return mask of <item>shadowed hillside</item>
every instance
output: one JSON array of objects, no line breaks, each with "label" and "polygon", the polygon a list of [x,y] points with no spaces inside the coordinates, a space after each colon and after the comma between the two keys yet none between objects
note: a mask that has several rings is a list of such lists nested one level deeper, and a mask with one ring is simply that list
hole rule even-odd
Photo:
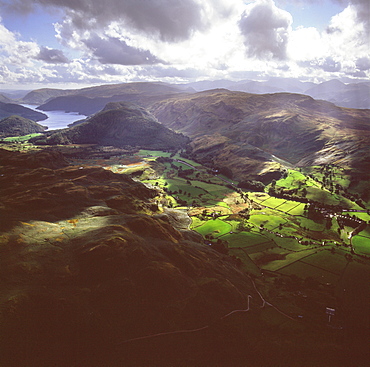
[{"label": "shadowed hillside", "polygon": [[14,115],[7,118],[0,120],[0,137],[4,138],[5,137],[22,136],[34,133],[40,133],[46,130],[48,128],[34,122],[34,121]]},{"label": "shadowed hillside", "polygon": [[72,128],[61,131],[54,134],[47,138],[47,144],[67,144],[71,143],[86,144],[94,144],[116,146],[120,147],[125,146],[135,146],[154,149],[177,149],[184,145],[188,142],[188,138],[181,134],[173,132],[159,123],[151,114],[141,107],[128,103],[120,102],[122,103],[110,103],[100,112],[90,118],[85,122]]},{"label": "shadowed hillside", "polygon": [[67,166],[62,154],[49,150],[33,153],[16,153],[0,150],[2,235],[0,245],[0,279],[1,289],[0,336],[1,350],[0,363],[9,366],[29,366],[114,365],[118,364],[131,365],[135,352],[127,358],[127,347],[119,345],[125,340],[150,334],[187,328],[198,328],[211,323],[232,310],[246,307],[248,295],[253,295],[257,306],[259,301],[250,279],[238,269],[234,260],[203,245],[201,236],[193,232],[174,228],[151,200],[157,193],[125,175],[118,175],[98,167]]},{"label": "shadowed hillside", "polygon": [[46,115],[40,112],[34,111],[30,109],[20,105],[12,103],[6,103],[0,102],[0,119],[1,119],[12,116],[12,115],[16,115],[35,121],[41,121],[47,119]]}]

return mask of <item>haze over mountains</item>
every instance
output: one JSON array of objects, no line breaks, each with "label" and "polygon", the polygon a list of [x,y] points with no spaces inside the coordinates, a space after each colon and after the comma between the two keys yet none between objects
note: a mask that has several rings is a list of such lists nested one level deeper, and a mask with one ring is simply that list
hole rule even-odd
[{"label": "haze over mountains", "polygon": [[[148,83],[140,83],[146,85],[146,89],[145,94],[150,96],[149,85],[153,85],[151,88],[157,91],[158,87],[153,87],[160,84],[163,86],[161,94],[166,92],[171,93],[182,91],[194,92],[220,88],[224,88],[234,91],[241,91],[258,94],[288,92],[293,93],[305,94],[317,99],[324,99],[342,107],[367,109],[370,108],[370,82],[352,83],[346,84],[338,80],[332,80],[316,84],[312,82],[303,82],[297,79],[277,78],[272,78],[265,81],[242,80],[238,81],[225,80],[203,81],[182,84]],[[81,96],[91,98],[102,98],[101,101],[96,100],[99,108],[93,112],[96,112],[104,107],[105,97],[119,96],[120,94],[125,95],[130,89],[129,85],[134,85],[139,83],[129,83],[127,84],[105,85],[107,94],[97,92],[100,87],[93,87],[76,90],[65,90],[44,88],[32,91],[19,100],[12,100],[20,103],[40,105],[55,97],[68,96]],[[46,109],[58,107],[58,103],[55,100],[54,104],[45,106]],[[13,95],[4,93],[4,98],[11,99]],[[91,107],[90,107],[83,112],[91,112]],[[80,108],[84,109],[84,103],[82,103]],[[119,97],[117,99],[113,101],[119,101]]]}]

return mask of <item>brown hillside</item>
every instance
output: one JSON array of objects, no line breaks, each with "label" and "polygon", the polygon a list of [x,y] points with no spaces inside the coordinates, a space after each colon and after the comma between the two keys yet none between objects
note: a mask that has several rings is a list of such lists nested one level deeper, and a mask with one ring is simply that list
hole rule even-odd
[{"label": "brown hillside", "polygon": [[337,163],[351,165],[359,159],[363,162],[364,154],[368,158],[370,154],[367,147],[370,136],[370,111],[341,108],[328,102],[318,101],[304,95],[283,93],[259,95],[223,90],[214,90],[194,94],[178,96],[153,104],[150,109],[161,122],[172,129],[182,132],[193,138],[191,153],[194,158],[218,167],[226,166],[231,169],[235,178],[242,179],[249,175],[256,175],[273,168],[281,160],[294,164],[303,164]]}]

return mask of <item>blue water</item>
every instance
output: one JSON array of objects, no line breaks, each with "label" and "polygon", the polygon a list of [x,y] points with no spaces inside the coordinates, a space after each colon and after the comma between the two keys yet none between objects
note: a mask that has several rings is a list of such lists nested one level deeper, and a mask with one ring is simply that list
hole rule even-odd
[{"label": "blue water", "polygon": [[22,106],[32,109],[32,110],[46,114],[49,117],[45,120],[37,122],[41,125],[47,126],[49,130],[53,130],[58,129],[67,128],[69,124],[82,119],[84,119],[88,116],[82,115],[77,114],[79,113],[71,112],[67,113],[63,111],[47,111],[37,110],[35,105],[30,105],[22,104]]}]

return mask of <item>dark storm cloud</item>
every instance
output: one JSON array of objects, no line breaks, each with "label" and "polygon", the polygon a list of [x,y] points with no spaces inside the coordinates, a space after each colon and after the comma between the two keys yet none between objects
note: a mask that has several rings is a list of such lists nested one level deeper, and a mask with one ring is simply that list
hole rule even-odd
[{"label": "dark storm cloud", "polygon": [[47,63],[54,64],[68,63],[69,61],[67,57],[65,56],[61,50],[52,49],[45,47],[41,47],[39,54],[35,57],[35,59],[43,61]]},{"label": "dark storm cloud", "polygon": [[130,46],[124,41],[111,37],[103,38],[95,34],[88,39],[83,41],[85,45],[89,48],[94,56],[103,64],[137,65],[154,64],[162,62],[158,59],[147,50],[138,49]]},{"label": "dark storm cloud", "polygon": [[341,70],[341,63],[337,61],[336,61],[331,57],[326,57],[323,62],[319,64],[319,67],[325,71],[328,72],[336,72]]},{"label": "dark storm cloud", "polygon": [[[72,21],[73,26],[80,29],[89,29],[103,27],[109,24],[113,21],[124,21],[125,25],[144,32],[159,36],[162,40],[172,42],[182,40],[189,38],[193,31],[203,29],[206,25],[204,10],[201,2],[196,0],[87,0],[12,0],[11,5],[12,9],[24,13],[29,12],[37,5],[57,7],[65,9],[67,15]],[[212,0],[213,5],[221,12],[226,11],[221,3],[217,0]],[[5,0],[0,0],[2,2],[9,3]]]},{"label": "dark storm cloud", "polygon": [[362,71],[369,70],[370,70],[370,59],[366,57],[363,57],[356,60],[356,68]]},{"label": "dark storm cloud", "polygon": [[258,58],[273,58],[282,60],[287,58],[287,46],[289,35],[289,29],[292,22],[292,19],[289,13],[277,8],[272,0],[264,0],[255,4],[242,15],[239,25],[244,38],[244,42],[247,48],[247,52],[250,56],[254,56]]}]

